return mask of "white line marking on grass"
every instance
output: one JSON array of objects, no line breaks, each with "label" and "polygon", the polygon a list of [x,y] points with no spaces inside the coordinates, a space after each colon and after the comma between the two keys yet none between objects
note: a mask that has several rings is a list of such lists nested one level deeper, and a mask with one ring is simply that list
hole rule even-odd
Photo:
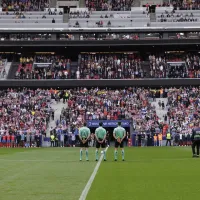
[{"label": "white line marking on grass", "polygon": [[[103,159],[103,155],[101,155],[101,156],[95,167],[93,172],[84,189],[82,192],[80,197],[79,200],[85,200],[90,189],[95,177],[97,173],[101,163]],[[108,147],[104,150],[107,151]]]}]

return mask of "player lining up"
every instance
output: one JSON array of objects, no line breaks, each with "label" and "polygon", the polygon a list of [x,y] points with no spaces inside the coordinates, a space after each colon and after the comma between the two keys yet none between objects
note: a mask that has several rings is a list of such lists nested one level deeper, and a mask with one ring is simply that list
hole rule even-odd
[{"label": "player lining up", "polygon": [[123,146],[124,147],[123,141],[126,136],[126,132],[124,128],[122,127],[121,126],[121,122],[118,122],[118,127],[115,128],[113,132],[113,136],[115,139],[115,149],[114,156],[114,160],[117,161],[118,157],[118,147],[120,146],[122,153],[122,161],[126,160],[124,158],[125,154],[124,156],[125,153],[124,150]]},{"label": "player lining up", "polygon": [[80,152],[80,161],[82,161],[82,150],[83,152],[82,148],[85,148],[86,154],[86,161],[89,161],[88,154],[88,139],[90,138],[90,134],[91,134],[90,130],[86,125],[86,124],[85,122],[82,128],[81,127],[79,131],[80,147],[81,147]]},{"label": "player lining up", "polygon": [[103,123],[101,122],[100,121],[99,126],[95,131],[96,145],[96,161],[98,161],[98,152],[100,147],[102,148],[104,157],[104,161],[106,161],[106,153],[105,149],[106,143],[105,145],[106,134],[106,130],[102,127]]}]

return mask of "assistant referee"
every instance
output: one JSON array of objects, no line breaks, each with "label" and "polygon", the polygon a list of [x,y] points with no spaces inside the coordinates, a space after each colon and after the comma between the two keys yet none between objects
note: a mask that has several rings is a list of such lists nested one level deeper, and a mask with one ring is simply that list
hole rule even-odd
[{"label": "assistant referee", "polygon": [[106,160],[106,153],[105,149],[106,143],[105,144],[106,136],[106,130],[102,127],[103,123],[101,122],[100,121],[99,126],[95,131],[96,145],[96,161],[98,161],[98,156],[99,148],[101,147],[103,151],[104,159],[105,162]]}]

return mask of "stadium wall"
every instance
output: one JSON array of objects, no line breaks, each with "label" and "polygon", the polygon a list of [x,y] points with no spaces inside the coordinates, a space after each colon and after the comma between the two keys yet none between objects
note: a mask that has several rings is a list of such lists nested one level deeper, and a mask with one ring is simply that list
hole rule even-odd
[{"label": "stadium wall", "polygon": [[177,40],[167,39],[154,40],[150,39],[149,40],[141,39],[139,40],[99,40],[101,41],[97,40],[92,41],[86,40],[80,41],[82,40],[76,40],[70,41],[60,40],[34,41],[0,41],[0,46],[9,47],[20,47],[24,46],[31,47],[50,47],[55,46],[53,47],[66,46],[72,46],[78,47],[82,46],[86,47],[91,46],[134,46],[143,45],[141,46],[153,45],[157,46],[157,45],[161,46],[166,45],[200,45],[200,40],[198,39],[181,39]]},{"label": "stadium wall", "polygon": [[110,87],[114,88],[127,87],[133,86],[132,87],[138,86],[139,87],[156,87],[167,86],[171,87],[175,86],[179,87],[186,86],[200,86],[200,79],[194,79],[196,78],[192,79],[145,79],[123,80],[119,79],[109,80],[85,80],[87,79],[81,80],[29,80],[0,80],[0,87],[3,88],[13,88],[20,87],[41,88],[64,88],[83,87]]}]

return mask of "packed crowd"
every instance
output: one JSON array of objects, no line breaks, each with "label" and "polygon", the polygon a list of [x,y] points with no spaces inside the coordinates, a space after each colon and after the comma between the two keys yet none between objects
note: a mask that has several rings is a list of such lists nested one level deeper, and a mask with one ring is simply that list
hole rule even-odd
[{"label": "packed crowd", "polygon": [[[157,90],[151,90],[158,94],[162,97],[167,97],[167,104],[165,105],[163,101],[158,102],[160,109],[167,109],[167,114],[163,116],[165,120],[161,121],[159,118],[158,122],[149,129],[141,130],[134,130],[134,146],[152,146],[152,144],[155,146],[171,145],[176,146],[186,146],[191,145],[191,137],[193,128],[199,126],[200,118],[199,119],[200,107],[200,88],[195,87],[173,88],[168,88]],[[163,141],[163,135],[165,136],[170,133],[169,145],[167,141]]]},{"label": "packed crowd", "polygon": [[[51,38],[52,35],[47,33],[45,34],[11,34],[9,39],[13,41],[20,41],[29,40],[27,41],[33,40],[37,41],[38,40],[51,40],[52,36]],[[8,38],[7,36],[6,39]]]},{"label": "packed crowd", "polygon": [[200,67],[199,56],[194,54],[188,54],[184,55],[178,55],[176,58],[176,55],[171,56],[171,55],[160,56],[156,57],[155,55],[151,55],[149,56],[150,66],[150,77],[155,78],[200,78]]},{"label": "packed crowd", "polygon": [[188,138],[188,134],[192,135],[191,134],[194,126],[199,125],[200,120],[199,116],[200,112],[200,88],[190,87],[187,88],[173,88],[169,89],[168,94],[168,112],[166,118],[171,130],[171,133],[174,137],[174,143],[177,145],[183,145],[183,142]]},{"label": "packed crowd", "polygon": [[175,0],[177,1],[173,1],[172,4],[175,9],[179,8],[181,10],[199,10],[200,8],[200,4],[199,0],[194,0],[190,1],[184,0]]},{"label": "packed crowd", "polygon": [[[135,145],[138,146],[140,142],[141,146],[150,145],[153,141],[155,146],[161,146],[164,144],[159,142],[163,137],[159,134],[165,135],[170,132],[172,141],[174,145],[190,145],[192,129],[200,122],[199,113],[200,115],[200,88],[191,87],[183,88],[162,88],[158,90],[139,88],[130,88],[120,89],[104,89],[94,88],[90,89],[82,88],[77,88],[69,90],[41,90],[43,89],[31,90],[26,88],[20,89],[9,89],[0,91],[0,144],[9,147],[16,147],[23,146],[30,147],[35,145],[40,146],[41,142],[41,135],[45,135],[50,119],[54,120],[54,111],[51,107],[51,101],[53,98],[57,102],[63,99],[64,104],[66,102],[68,106],[61,111],[60,119],[56,119],[55,126],[50,128],[50,134],[54,136],[52,146],[73,146],[78,139],[77,137],[79,128],[88,120],[118,120],[127,119],[132,120],[135,137]],[[162,109],[168,109],[163,121],[157,116],[155,107],[151,103],[157,97],[167,97],[168,101],[166,106],[163,102],[157,102]],[[3,142],[5,140],[8,142]]]},{"label": "packed crowd", "polygon": [[1,4],[3,12],[4,11],[44,11],[44,9],[49,7],[49,1],[47,0],[19,0],[15,1],[9,0],[2,0],[2,4]]},{"label": "packed crowd", "polygon": [[[45,135],[49,122],[53,112],[54,112],[51,107],[51,93],[47,90],[38,89],[36,90],[32,90],[25,88],[21,89],[14,89],[0,90],[0,131],[3,141],[3,137],[7,137],[9,135],[13,135],[17,138],[17,135],[21,136],[20,141],[24,141],[25,137],[28,134],[31,138],[31,135]],[[11,139],[6,139],[9,140]]]},{"label": "packed crowd", "polygon": [[92,0],[86,0],[86,7],[87,7],[91,10],[104,11],[108,10],[119,11],[127,11],[131,10],[132,4],[133,4],[133,0],[102,0],[98,1]]},{"label": "packed crowd", "polygon": [[[33,58],[29,59],[23,58],[20,59],[20,68],[16,73],[16,78],[19,79],[65,79],[69,78],[70,72],[70,67],[71,63],[70,59],[68,59],[62,56],[41,55],[40,55],[37,55],[33,61]],[[29,67],[31,64],[31,68]]]},{"label": "packed crowd", "polygon": [[[163,2],[163,4],[157,4],[156,7],[169,7],[173,6],[174,8],[174,10],[199,10],[200,8],[200,4],[199,0],[177,0],[173,1],[169,2],[171,3],[167,2]],[[148,7],[151,5],[148,3],[147,2],[146,7]]]},{"label": "packed crowd", "polygon": [[90,89],[82,88],[78,88],[71,90],[67,90],[59,94],[57,98],[64,97],[64,101],[67,101],[68,107],[62,110],[60,120],[56,123],[57,127],[68,125],[70,124],[72,128],[79,127],[87,120],[111,120],[132,119],[136,130],[140,129],[147,128],[153,123],[158,120],[155,110],[149,102],[149,99],[154,93],[147,89],[137,88],[130,88],[117,90],[105,89],[102,90],[97,88]]},{"label": "packed crowd", "polygon": [[[146,65],[138,54],[130,53],[102,54],[94,54],[87,53],[83,54],[78,54],[78,61],[75,66],[71,67],[71,60],[63,56],[59,56],[45,55],[36,56],[35,59],[31,58],[21,58],[19,67],[16,73],[16,78],[21,79],[90,79],[126,79],[149,78],[200,78],[200,60],[198,54],[164,54],[156,56],[152,54],[148,56],[149,67]],[[86,35],[82,35],[81,41],[85,39],[82,37],[90,37],[95,39],[95,35]],[[137,38],[137,35],[133,36]]]},{"label": "packed crowd", "polygon": [[181,88],[179,89],[173,88],[168,91],[168,108],[169,106],[168,115],[168,122],[171,126],[172,127],[177,127],[181,130],[187,129],[194,126],[199,120],[200,106],[200,88],[191,87],[189,88]]},{"label": "packed crowd", "polygon": [[78,62],[78,68],[76,72],[76,78],[79,79],[128,79],[141,78],[145,77],[145,72],[142,68],[141,66],[141,62],[140,58],[136,55],[132,54],[97,54],[93,55],[89,54],[81,54],[83,55],[79,55]]},{"label": "packed crowd", "polygon": [[101,33],[103,34],[81,34],[80,36],[80,40],[138,40],[139,38],[138,34],[121,34],[111,33],[113,34],[107,33],[108,34]]}]

